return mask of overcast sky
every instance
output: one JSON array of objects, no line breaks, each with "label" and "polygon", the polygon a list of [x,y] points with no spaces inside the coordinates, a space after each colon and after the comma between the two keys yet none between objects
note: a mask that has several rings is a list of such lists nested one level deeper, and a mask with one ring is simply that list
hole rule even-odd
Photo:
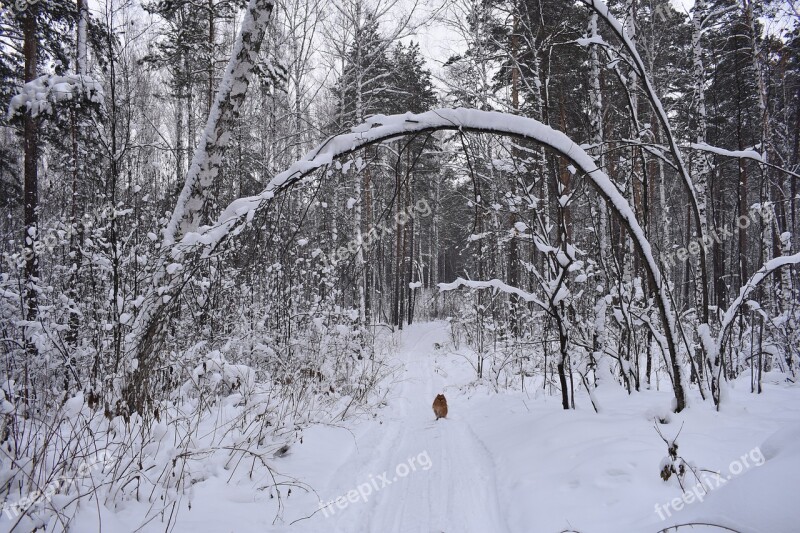
[{"label": "overcast sky", "polygon": [[[417,23],[421,25],[414,35],[402,40],[406,42],[413,40],[419,43],[423,54],[427,61],[429,67],[436,77],[440,72],[442,65],[449,57],[464,50],[464,45],[461,41],[460,36],[445,25],[437,20],[435,14],[440,13],[443,17],[447,12],[442,10],[443,5],[449,3],[449,0],[430,0],[417,7]],[[683,12],[688,12],[694,4],[694,0],[671,0],[676,9]]]}]

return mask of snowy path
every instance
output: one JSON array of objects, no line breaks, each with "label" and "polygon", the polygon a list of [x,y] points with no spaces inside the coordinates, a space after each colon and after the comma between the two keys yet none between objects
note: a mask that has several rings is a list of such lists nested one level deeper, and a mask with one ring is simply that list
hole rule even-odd
[{"label": "snowy path", "polygon": [[358,442],[358,450],[342,465],[334,480],[350,479],[351,486],[340,485],[331,491],[343,495],[348,491],[376,479],[374,486],[380,487],[367,500],[351,504],[328,519],[343,531],[459,532],[507,532],[499,507],[492,458],[465,419],[459,416],[458,406],[450,402],[450,413],[447,419],[434,420],[431,404],[436,394],[446,390],[448,380],[436,363],[435,342],[444,342],[446,333],[440,324],[412,326],[402,333],[398,354],[400,384],[391,394],[389,405],[382,414],[383,423],[372,427]]},{"label": "snowy path", "polygon": [[[496,390],[485,382],[476,384],[468,347],[451,345],[447,322],[414,325],[399,334],[385,361],[396,367],[395,375],[380,386],[389,388],[387,403],[364,420],[354,417],[341,424],[314,424],[302,430],[303,441],[294,443],[292,453],[273,462],[278,470],[296,476],[314,490],[281,488],[282,500],[272,497],[267,473],[250,479],[244,470],[231,482],[229,471],[209,465],[214,476],[191,487],[176,515],[172,533],[268,532],[273,533],[556,533],[567,530],[588,533],[655,533],[672,524],[696,522],[723,524],[743,533],[796,533],[796,481],[800,476],[800,450],[796,445],[800,429],[800,386],[770,378],[762,395],[751,395],[747,380],[732,385],[725,409],[719,412],[695,395],[693,407],[679,414],[669,413],[671,391],[644,391],[631,397],[619,386],[597,390],[602,413],[595,413],[585,394],[576,396],[577,410],[563,411],[558,394],[547,394],[540,388]],[[680,434],[681,454],[708,472],[729,473],[727,484],[706,494],[703,501],[674,505],[683,492],[675,479],[665,484],[658,471],[666,450],[653,425],[656,416],[671,420],[660,429],[668,435]],[[152,504],[146,501],[113,510],[104,508],[101,527],[95,508],[89,505],[73,531],[136,531]],[[448,397],[449,417],[436,422],[430,405],[441,391]],[[166,513],[138,530],[144,533],[165,532]],[[756,465],[745,469],[732,467],[745,455]],[[717,527],[691,529],[697,533],[718,533]],[[321,509],[320,502],[339,501]]]}]

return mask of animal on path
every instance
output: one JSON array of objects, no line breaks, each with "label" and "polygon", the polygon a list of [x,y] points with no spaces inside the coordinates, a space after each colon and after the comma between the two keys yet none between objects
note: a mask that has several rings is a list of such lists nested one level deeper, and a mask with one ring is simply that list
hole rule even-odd
[{"label": "animal on path", "polygon": [[440,418],[446,418],[448,411],[447,402],[445,396],[442,394],[438,394],[433,403],[432,407],[437,420]]}]

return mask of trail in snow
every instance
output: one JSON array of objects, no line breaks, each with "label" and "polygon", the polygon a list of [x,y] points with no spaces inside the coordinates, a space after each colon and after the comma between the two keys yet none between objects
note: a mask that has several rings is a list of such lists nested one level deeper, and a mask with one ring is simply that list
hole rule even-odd
[{"label": "trail in snow", "polygon": [[461,418],[454,394],[450,394],[448,418],[436,421],[431,406],[436,394],[444,391],[447,396],[448,379],[442,370],[437,368],[434,342],[444,344],[448,332],[440,322],[409,327],[401,334],[397,360],[402,366],[399,370],[400,385],[390,394],[389,405],[381,412],[382,423],[374,426],[358,440],[357,451],[342,465],[334,480],[348,479],[353,485],[331,488],[341,495],[373,480],[378,488],[367,500],[354,503],[327,518],[340,531],[366,531],[441,532],[507,532],[498,503],[492,458],[465,419]]},{"label": "trail in snow", "polygon": [[[631,397],[619,386],[602,386],[595,392],[603,410],[595,414],[585,393],[576,395],[577,410],[563,411],[559,396],[537,388],[496,390],[487,383],[475,383],[469,347],[453,347],[446,322],[417,324],[396,335],[398,345],[385,361],[398,367],[388,389],[387,405],[365,420],[352,417],[343,425],[315,424],[305,428],[288,456],[270,461],[279,473],[288,472],[312,488],[280,486],[281,500],[268,473],[250,477],[243,467],[233,481],[227,468],[210,466],[212,477],[191,487],[174,515],[165,512],[138,530],[145,533],[165,531],[167,520],[175,519],[173,533],[215,532],[333,533],[485,533],[581,531],[596,533],[653,533],[675,524],[695,522],[723,524],[743,533],[796,533],[793,487],[800,476],[800,456],[795,445],[800,429],[800,389],[776,373],[765,378],[765,393],[752,396],[746,376],[733,384],[724,409],[719,412],[695,395],[693,407],[679,414],[670,413],[671,391],[649,390]],[[726,484],[678,510],[672,503],[683,492],[677,481],[664,483],[658,471],[666,449],[654,428],[654,418],[669,420],[660,429],[670,436],[680,434],[681,453],[705,472],[735,473]],[[75,531],[133,531],[140,527],[147,510],[156,515],[155,504],[146,500],[124,502],[116,508],[101,506],[101,519],[91,504],[73,524]],[[441,391],[448,397],[449,418],[436,421],[430,404]],[[736,473],[730,465],[743,456],[756,457],[760,445],[764,463]],[[318,502],[341,498],[338,503],[320,510]],[[715,526],[696,531],[720,531]],[[356,491],[368,487],[364,498]]]}]

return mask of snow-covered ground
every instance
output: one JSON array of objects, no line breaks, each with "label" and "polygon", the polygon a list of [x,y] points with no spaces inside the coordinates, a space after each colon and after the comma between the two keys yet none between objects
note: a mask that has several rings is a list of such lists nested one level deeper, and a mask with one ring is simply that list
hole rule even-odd
[{"label": "snow-covered ground", "polygon": [[[559,396],[549,396],[538,390],[493,393],[487,385],[474,385],[474,372],[465,357],[453,351],[446,322],[412,325],[397,337],[396,366],[386,403],[373,418],[307,428],[287,456],[275,459],[274,468],[301,481],[313,490],[283,487],[281,500],[272,495],[264,476],[238,476],[228,484],[225,470],[193,487],[177,511],[176,532],[426,532],[544,532],[578,531],[582,533],[657,532],[677,523],[711,523],[742,532],[787,533],[800,531],[800,400],[800,388],[767,377],[762,395],[752,395],[747,380],[734,383],[721,413],[695,396],[689,409],[678,415],[670,413],[671,391],[645,391],[628,396],[620,386],[596,391],[602,412],[595,413],[584,391],[576,393],[576,411],[563,411]],[[75,525],[78,531],[130,531],[140,524],[142,508],[135,504],[115,512],[84,509]],[[696,466],[705,486],[701,489],[689,473],[684,480],[685,497],[674,476],[666,483],[658,476],[667,447],[654,428],[655,417],[669,419],[658,427],[667,439],[679,433],[679,455]],[[449,417],[435,422],[431,404],[436,394],[444,392],[449,404]],[[140,531],[164,531],[160,516]],[[690,531],[723,532],[719,527],[700,526]],[[279,501],[283,519],[274,522]]]}]

